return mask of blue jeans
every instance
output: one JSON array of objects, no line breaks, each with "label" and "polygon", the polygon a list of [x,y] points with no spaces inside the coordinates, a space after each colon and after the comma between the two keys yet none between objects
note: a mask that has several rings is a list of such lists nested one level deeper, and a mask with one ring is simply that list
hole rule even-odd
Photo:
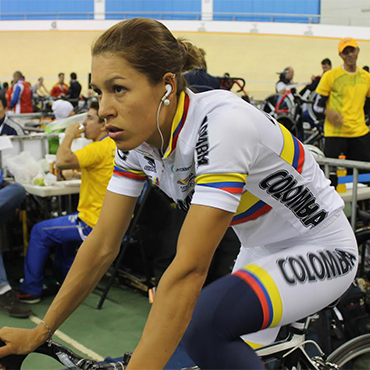
[{"label": "blue jeans", "polygon": [[59,278],[63,280],[67,274],[73,262],[79,246],[82,242],[92,230],[92,228],[79,219],[77,213],[65,216],[43,221],[38,223],[32,228],[31,235],[24,263],[24,280],[20,288],[22,292],[41,297],[43,284],[45,264],[50,253],[55,250],[54,266],[59,276]]},{"label": "blue jeans", "polygon": [[[6,186],[0,189],[0,227],[2,227],[14,212],[16,208],[18,208],[26,197],[26,192],[22,185],[15,183]],[[9,285],[6,274],[2,256],[1,251],[0,252],[0,288],[6,285]]]}]

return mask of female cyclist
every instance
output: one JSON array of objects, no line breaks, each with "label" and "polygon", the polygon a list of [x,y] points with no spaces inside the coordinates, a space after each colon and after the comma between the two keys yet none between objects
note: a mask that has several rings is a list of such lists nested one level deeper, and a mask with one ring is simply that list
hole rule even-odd
[{"label": "female cyclist", "polygon": [[[129,224],[136,200],[148,178],[188,212],[179,236],[176,257],[161,279],[142,337],[127,369],[163,369],[188,327],[183,341],[190,356],[203,369],[255,369],[264,367],[251,347],[274,340],[278,327],[316,312],[339,297],[353,281],[357,265],[357,246],[350,226],[342,211],[343,203],[308,151],[280,124],[230,92],[218,90],[195,94],[186,88],[182,73],[198,66],[201,58],[198,50],[190,44],[175,38],[162,23],[148,19],[131,19],[117,24],[101,35],[92,48],[92,86],[99,98],[100,106],[99,115],[105,119],[107,130],[117,146],[115,170],[108,188],[98,224],[81,246],[68,276],[41,323],[33,329],[2,328],[0,338],[8,344],[0,349],[0,357],[13,353],[27,353],[43,343],[67,318],[94,288],[119,252],[119,245]],[[215,282],[204,289],[198,299],[214,251],[230,224],[234,227],[242,245],[234,273]],[[249,333],[248,344],[239,337]]]}]

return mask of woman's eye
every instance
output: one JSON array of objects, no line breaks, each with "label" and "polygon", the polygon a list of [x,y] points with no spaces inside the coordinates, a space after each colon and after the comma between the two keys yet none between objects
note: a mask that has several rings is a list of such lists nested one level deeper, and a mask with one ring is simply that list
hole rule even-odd
[{"label": "woman's eye", "polygon": [[101,91],[97,89],[95,89],[93,90],[95,95],[100,96],[101,96]]},{"label": "woman's eye", "polygon": [[113,85],[113,89],[115,93],[121,93],[125,91],[125,88],[121,86],[117,85],[115,85],[114,87]]}]

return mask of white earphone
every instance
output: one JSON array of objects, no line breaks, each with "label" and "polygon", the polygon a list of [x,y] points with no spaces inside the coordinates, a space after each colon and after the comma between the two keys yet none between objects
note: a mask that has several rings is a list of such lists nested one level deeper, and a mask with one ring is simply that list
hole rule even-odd
[{"label": "white earphone", "polygon": [[166,84],[165,86],[166,90],[166,92],[162,98],[161,101],[162,101],[164,105],[168,106],[170,104],[170,100],[166,98],[170,95],[170,94],[172,91],[172,86],[170,84]]}]

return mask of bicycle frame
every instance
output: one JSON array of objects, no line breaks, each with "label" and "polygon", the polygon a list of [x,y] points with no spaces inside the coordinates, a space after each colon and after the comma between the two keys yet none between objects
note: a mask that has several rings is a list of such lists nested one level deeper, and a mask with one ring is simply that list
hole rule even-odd
[{"label": "bicycle frame", "polygon": [[[331,363],[326,360],[326,355],[315,341],[311,340],[306,340],[306,335],[311,318],[312,317],[307,317],[304,322],[300,321],[292,323],[289,328],[289,333],[287,338],[263,347],[256,349],[256,354],[260,357],[263,362],[267,363],[269,359],[276,359],[281,361],[283,365],[287,365],[287,368],[297,367],[298,364],[304,364],[306,369],[317,370],[333,370],[337,369],[336,365]],[[306,352],[305,347],[308,344],[314,345],[320,355],[312,357]]]}]

